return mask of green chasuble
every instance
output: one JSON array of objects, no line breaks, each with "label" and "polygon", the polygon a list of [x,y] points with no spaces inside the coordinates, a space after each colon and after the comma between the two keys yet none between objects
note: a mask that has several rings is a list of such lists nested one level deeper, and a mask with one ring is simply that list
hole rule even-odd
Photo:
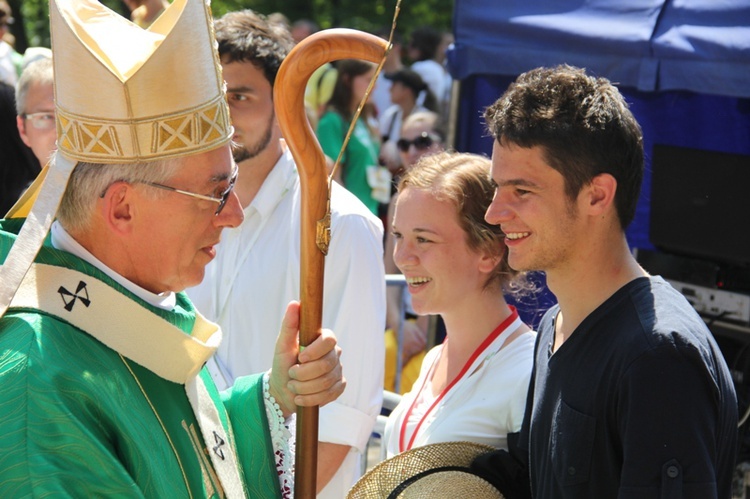
[{"label": "green chasuble", "polygon": [[[170,311],[155,308],[137,298],[99,270],[67,252],[55,250],[46,242],[6,315],[0,321],[0,497],[121,497],[176,498],[229,497],[280,498],[279,485],[265,411],[261,375],[240,379],[233,388],[219,395],[204,365],[218,345],[219,329],[201,318],[183,292],[178,295],[176,308]],[[0,261],[4,261],[23,220],[0,220]]]}]

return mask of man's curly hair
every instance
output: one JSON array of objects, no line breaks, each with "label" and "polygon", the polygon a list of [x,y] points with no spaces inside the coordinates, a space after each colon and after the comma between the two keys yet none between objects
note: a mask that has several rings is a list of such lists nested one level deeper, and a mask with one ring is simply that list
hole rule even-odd
[{"label": "man's curly hair", "polygon": [[225,63],[238,62],[250,62],[263,71],[265,76],[273,88],[279,67],[294,45],[291,35],[286,27],[282,24],[269,22],[266,17],[248,9],[242,11],[232,12],[227,14],[215,21],[214,27],[220,59]]},{"label": "man's curly hair", "polygon": [[583,69],[562,65],[552,68],[539,68],[523,73],[485,113],[485,121],[492,136],[502,145],[514,145],[526,148],[541,146],[546,161],[565,178],[566,193],[572,200],[597,174],[610,173],[617,181],[615,204],[623,230],[633,219],[643,176],[644,162],[642,131],[619,90],[607,79],[588,76]]}]

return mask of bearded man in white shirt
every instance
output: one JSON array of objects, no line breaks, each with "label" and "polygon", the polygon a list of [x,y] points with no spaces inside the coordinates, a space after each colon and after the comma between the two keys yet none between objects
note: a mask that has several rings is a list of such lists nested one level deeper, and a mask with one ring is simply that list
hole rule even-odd
[{"label": "bearded man in white shirt", "polygon": [[[269,317],[274,310],[282,311],[290,299],[300,298],[300,182],[293,159],[282,138],[273,108],[273,88],[279,67],[293,45],[289,32],[252,11],[246,10],[227,14],[215,22],[215,29],[234,131],[235,157],[240,172],[235,189],[244,210],[245,220],[239,227],[225,231],[216,259],[207,267],[205,279],[200,286],[187,290],[198,309],[220,324],[225,335],[213,374],[219,385],[245,373],[268,368],[279,323]],[[383,260],[383,224],[358,200],[338,184],[334,184],[331,203],[332,239],[325,266],[323,327],[335,329],[343,352],[342,361],[348,388],[336,403],[320,409],[317,497],[342,498],[360,475],[360,461],[381,406],[384,361],[385,287]],[[260,309],[269,313],[252,313]]]}]

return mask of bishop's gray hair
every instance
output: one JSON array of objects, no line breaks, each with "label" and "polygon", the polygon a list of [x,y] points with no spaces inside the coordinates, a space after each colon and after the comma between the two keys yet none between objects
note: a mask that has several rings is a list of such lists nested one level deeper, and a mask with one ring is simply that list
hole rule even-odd
[{"label": "bishop's gray hair", "polygon": [[[182,162],[181,158],[171,158],[149,162],[122,164],[106,164],[79,162],[73,170],[61,203],[57,216],[58,220],[69,233],[87,229],[91,222],[97,199],[103,196],[109,186],[116,182],[123,181],[129,183],[165,183],[177,173],[177,169]],[[152,196],[161,196],[167,193],[154,188]],[[58,156],[56,152],[52,161]]]}]

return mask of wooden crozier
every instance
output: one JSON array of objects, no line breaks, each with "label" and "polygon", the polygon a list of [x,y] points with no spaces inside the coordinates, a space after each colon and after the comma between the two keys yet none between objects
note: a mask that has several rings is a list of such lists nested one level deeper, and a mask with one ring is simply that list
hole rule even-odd
[{"label": "wooden crozier", "polygon": [[[301,304],[300,345],[307,346],[320,335],[322,324],[324,261],[330,235],[330,217],[328,213],[328,178],[325,158],[307,118],[304,105],[304,94],[307,81],[315,70],[325,63],[343,59],[360,59],[378,63],[384,56],[388,42],[374,35],[350,29],[331,29],[319,32],[303,40],[289,54],[280,67],[274,87],[275,112],[282,132],[298,168],[301,186],[301,281],[300,300]],[[316,494],[318,424],[318,407],[297,407],[295,499],[313,499]]]}]

